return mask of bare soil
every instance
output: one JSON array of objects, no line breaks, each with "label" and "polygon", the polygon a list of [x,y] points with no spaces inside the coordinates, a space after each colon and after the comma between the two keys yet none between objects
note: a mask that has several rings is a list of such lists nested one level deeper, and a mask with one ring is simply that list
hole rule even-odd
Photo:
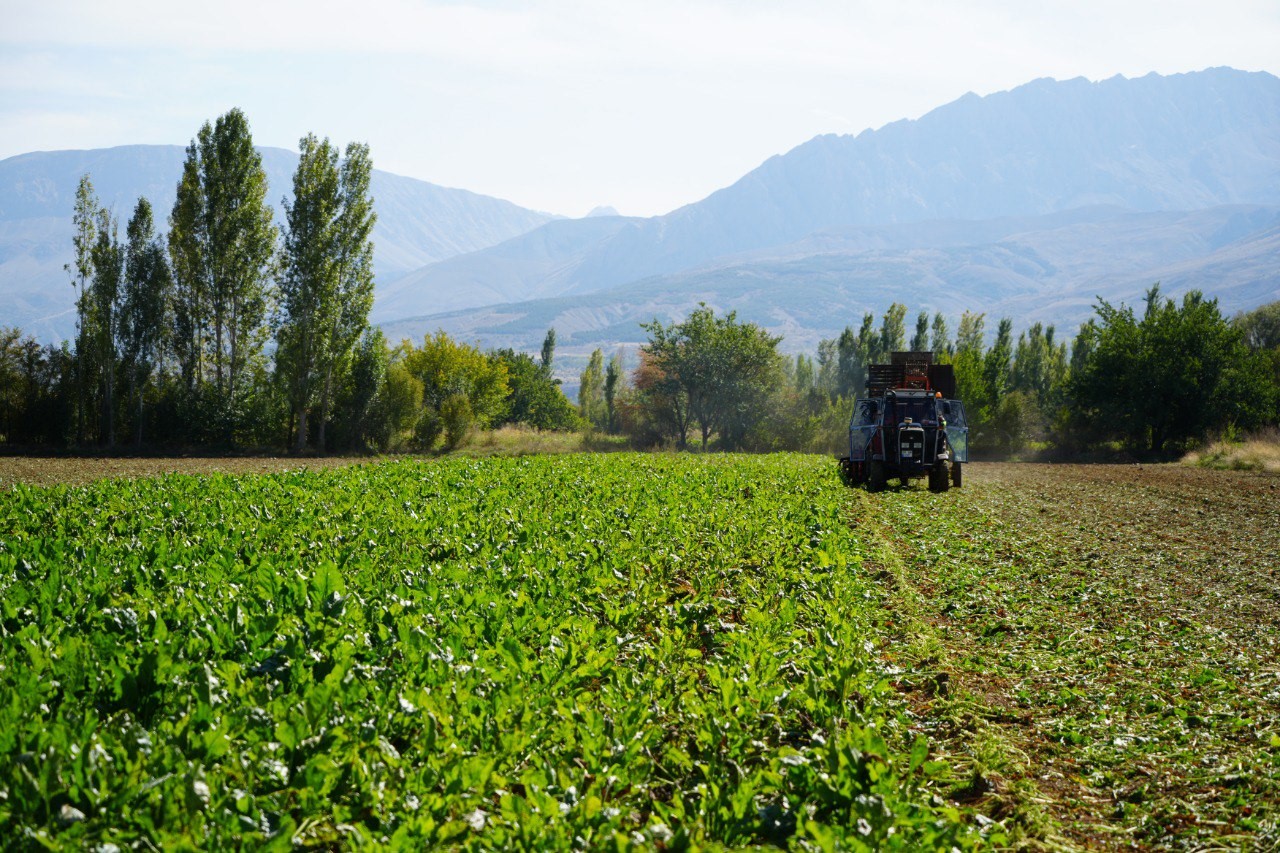
[{"label": "bare soil", "polygon": [[915,487],[868,496],[861,523],[874,527],[893,577],[884,599],[902,611],[905,675],[898,685],[920,718],[920,726],[959,769],[955,798],[1002,822],[1020,841],[1036,846],[1117,849],[1274,849],[1280,842],[1280,475],[1168,465],[1047,465],[987,463],[968,466],[964,489],[937,496]]},{"label": "bare soil", "polygon": [[371,461],[366,458],[334,457],[142,457],[130,458],[108,457],[74,457],[0,456],[0,488],[6,488],[15,483],[43,486],[63,484],[81,485],[103,479],[153,477],[174,473],[203,475],[216,473],[237,474],[271,473],[289,470],[334,468]]}]

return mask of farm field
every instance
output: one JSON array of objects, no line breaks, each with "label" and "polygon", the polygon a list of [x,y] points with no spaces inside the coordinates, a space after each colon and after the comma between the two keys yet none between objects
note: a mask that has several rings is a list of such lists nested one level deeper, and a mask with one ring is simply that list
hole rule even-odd
[{"label": "farm field", "polygon": [[369,460],[357,457],[233,456],[141,457],[33,456],[0,456],[0,489],[19,483],[39,486],[82,485],[105,479],[156,477],[172,474],[208,475],[213,474],[267,474],[301,469],[316,470],[348,466]]},{"label": "farm field", "polygon": [[17,486],[0,494],[0,834],[27,848],[234,846],[686,847],[766,844],[821,849],[1043,846],[1062,848],[1272,847],[1280,835],[1280,477],[1173,467],[971,465],[964,488],[936,496],[916,487],[874,495],[845,487],[825,457],[615,455],[389,461],[323,470],[99,481],[76,487]]},{"label": "farm field", "polygon": [[972,784],[961,794],[1016,833],[1083,848],[1272,849],[1280,844],[1280,484],[1278,476],[1166,466],[1064,466],[976,464],[964,490],[937,497],[916,489],[859,498],[860,525],[875,531],[885,583],[898,591],[886,603],[900,614],[894,659],[905,671],[894,687],[906,692],[935,749],[955,768],[971,767]]}]

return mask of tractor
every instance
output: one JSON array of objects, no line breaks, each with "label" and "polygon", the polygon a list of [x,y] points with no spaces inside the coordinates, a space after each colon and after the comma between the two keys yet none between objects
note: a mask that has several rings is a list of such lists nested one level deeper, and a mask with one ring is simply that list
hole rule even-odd
[{"label": "tractor", "polygon": [[839,461],[850,483],[866,485],[869,491],[881,491],[892,478],[906,486],[909,480],[927,478],[930,491],[939,492],[962,485],[962,465],[968,461],[968,431],[963,404],[955,398],[954,370],[950,364],[935,364],[932,352],[892,352],[889,363],[869,366],[865,394],[855,400],[849,433],[849,455]]}]

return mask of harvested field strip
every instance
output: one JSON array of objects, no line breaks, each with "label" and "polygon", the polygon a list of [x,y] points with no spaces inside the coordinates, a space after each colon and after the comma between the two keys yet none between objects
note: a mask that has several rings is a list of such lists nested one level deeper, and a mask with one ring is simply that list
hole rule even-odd
[{"label": "harvested field strip", "polygon": [[955,769],[972,767],[972,777],[956,776],[954,795],[1000,821],[1012,838],[1056,847],[1270,847],[1280,842],[1280,479],[1273,476],[1194,470],[1179,467],[974,465],[964,490],[939,496],[915,488],[864,496],[861,525],[883,542],[882,599],[901,614],[898,651],[886,661],[904,670],[896,685],[911,700],[923,729]]}]

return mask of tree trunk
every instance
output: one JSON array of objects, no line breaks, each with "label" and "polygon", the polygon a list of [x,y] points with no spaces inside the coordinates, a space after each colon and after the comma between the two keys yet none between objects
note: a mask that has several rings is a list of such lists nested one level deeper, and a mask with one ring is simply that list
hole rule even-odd
[{"label": "tree trunk", "polygon": [[77,352],[76,357],[76,371],[77,403],[76,407],[77,417],[77,432],[76,443],[77,447],[83,447],[85,439],[85,410],[86,406],[84,386],[84,376],[83,353]]},{"label": "tree trunk", "polygon": [[143,413],[143,403],[142,396],[139,386],[136,367],[131,373],[131,385],[130,394],[136,399],[137,407],[135,430],[135,447],[140,449],[142,444],[143,430],[143,425],[142,421]]},{"label": "tree trunk", "polygon": [[113,331],[108,321],[108,343],[104,360],[105,383],[104,407],[107,443],[108,448],[115,448],[114,392],[114,360],[110,342]]},{"label": "tree trunk", "polygon": [[319,426],[317,440],[320,454],[326,453],[326,429],[328,417],[329,402],[332,380],[332,369],[326,371],[326,374],[321,396],[319,416]]},{"label": "tree trunk", "polygon": [[307,439],[308,425],[308,408],[304,405],[299,407],[297,419],[297,429],[294,449],[295,453],[302,453],[305,449]]}]

